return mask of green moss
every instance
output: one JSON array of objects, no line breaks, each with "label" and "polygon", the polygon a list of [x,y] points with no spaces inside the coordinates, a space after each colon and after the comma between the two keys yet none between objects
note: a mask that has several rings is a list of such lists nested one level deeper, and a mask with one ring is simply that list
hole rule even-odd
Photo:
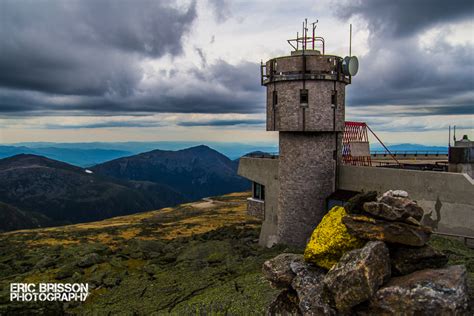
[{"label": "green moss", "polygon": [[[0,314],[15,314],[17,306],[10,303],[7,290],[10,282],[23,282],[27,280],[37,282],[58,282],[55,278],[59,269],[70,265],[74,270],[74,275],[59,282],[83,282],[91,284],[91,295],[85,303],[59,306],[61,311],[73,315],[98,315],[161,314],[242,315],[263,314],[270,301],[274,299],[279,291],[270,287],[260,272],[263,262],[283,252],[302,253],[303,249],[289,249],[284,246],[277,246],[270,249],[259,247],[257,242],[260,226],[250,218],[242,222],[225,223],[227,226],[191,236],[169,240],[162,237],[159,231],[171,223],[183,231],[190,222],[180,223],[184,219],[193,219],[193,223],[198,221],[203,211],[194,211],[190,205],[175,208],[178,214],[164,214],[160,217],[153,213],[153,220],[125,223],[120,228],[101,226],[101,222],[94,223],[94,228],[90,230],[79,229],[49,230],[30,231],[26,233],[0,235],[0,266],[6,269],[0,280]],[[447,252],[451,264],[467,264],[472,285],[474,251],[455,241],[434,236],[431,243],[437,248]],[[91,252],[98,253],[105,262],[83,269],[75,266],[79,259]],[[104,246],[108,236],[118,236],[123,230],[138,228],[140,233],[129,240],[119,238],[113,247]],[[59,245],[41,244],[25,247],[28,242],[34,240],[39,241],[50,238],[80,240],[77,244]],[[34,266],[44,257],[54,258],[54,265],[39,269]],[[100,282],[107,278],[121,281],[107,286]],[[229,200],[238,200],[240,196],[232,196]],[[90,238],[99,234],[105,238]],[[328,220],[334,229],[336,223]],[[222,205],[230,208],[234,204]],[[209,216],[202,220],[207,223]]]},{"label": "green moss", "polygon": [[346,227],[342,222],[342,218],[348,214],[343,207],[335,206],[323,218],[314,231],[308,244],[305,250],[304,257],[306,261],[314,263],[319,266],[330,270],[339,260],[342,255],[348,251],[362,247],[365,242],[349,234]]},{"label": "green moss", "polygon": [[470,297],[474,297],[474,249],[468,247],[462,242],[455,238],[433,235],[429,243],[432,247],[437,249],[441,251],[447,255],[449,260],[448,265],[465,265],[468,273],[468,288],[470,292]]}]

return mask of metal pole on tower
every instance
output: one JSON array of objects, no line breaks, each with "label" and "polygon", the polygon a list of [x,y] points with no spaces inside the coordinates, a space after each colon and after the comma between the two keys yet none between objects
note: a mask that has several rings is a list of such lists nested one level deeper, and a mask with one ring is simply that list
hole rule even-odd
[{"label": "metal pole on tower", "polygon": [[351,51],[352,35],[352,24],[350,24],[350,36],[349,51],[349,57],[351,57]]}]

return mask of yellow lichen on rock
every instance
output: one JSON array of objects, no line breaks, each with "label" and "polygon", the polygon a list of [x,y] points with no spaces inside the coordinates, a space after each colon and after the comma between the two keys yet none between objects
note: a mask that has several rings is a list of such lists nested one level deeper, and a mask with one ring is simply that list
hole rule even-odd
[{"label": "yellow lichen on rock", "polygon": [[338,262],[342,255],[348,251],[362,247],[366,243],[362,240],[349,234],[348,230],[342,222],[342,218],[348,214],[343,207],[335,206],[326,214],[313,232],[310,240],[306,247],[304,255],[305,260],[324,268],[329,269]]}]

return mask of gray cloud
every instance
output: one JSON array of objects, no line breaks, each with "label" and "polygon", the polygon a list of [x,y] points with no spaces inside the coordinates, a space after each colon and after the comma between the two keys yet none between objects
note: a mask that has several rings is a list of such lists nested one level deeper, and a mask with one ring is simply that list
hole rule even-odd
[{"label": "gray cloud", "polygon": [[261,125],[265,124],[266,120],[254,119],[243,119],[239,120],[220,120],[198,121],[189,121],[179,122],[178,125],[181,126],[188,126],[186,127],[195,126],[216,126],[220,127],[225,126],[248,125]]},{"label": "gray cloud", "polygon": [[142,74],[137,61],[144,57],[160,57],[166,54],[177,55],[182,52],[181,40],[196,17],[196,10],[194,2],[185,10],[175,8],[172,1],[123,1],[101,0],[92,2],[86,1],[12,1],[6,0],[1,3],[0,54],[0,86],[17,89],[39,91],[49,93],[81,95],[113,95],[124,96],[132,94]]},{"label": "gray cloud", "polygon": [[474,12],[474,3],[470,0],[452,0],[448,1],[444,0],[399,0],[395,1],[391,0],[375,0],[353,1],[351,0],[336,8],[336,14],[343,19],[347,19],[355,15],[363,16],[368,21],[371,32],[377,34],[384,33],[396,37],[410,36],[437,24],[445,23],[471,17]]},{"label": "gray cloud", "polygon": [[[243,62],[233,65],[223,60],[208,61],[203,51],[194,47],[201,59],[201,67],[183,69],[177,66],[170,70],[151,75],[139,65],[143,60],[183,54],[182,40],[190,33],[192,24],[196,19],[196,5],[193,1],[186,9],[168,1],[76,1],[49,1],[33,2],[4,0],[0,5],[0,117],[64,115],[129,115],[138,116],[153,113],[261,113],[265,111],[264,101],[265,95],[259,81],[259,67],[257,63]],[[373,109],[374,115],[414,116],[433,115],[443,116],[451,114],[468,115],[473,114],[474,64],[471,45],[451,45],[446,39],[450,31],[444,27],[432,45],[433,49],[425,50],[420,45],[418,36],[433,26],[446,26],[452,22],[474,17],[471,2],[459,1],[407,1],[369,0],[365,1],[336,2],[336,15],[343,20],[357,15],[368,23],[371,34],[369,38],[370,52],[360,60],[361,68],[348,91],[348,105]],[[182,122],[182,126],[229,126],[239,124],[260,124],[264,122],[218,120],[205,122]],[[154,126],[152,122],[119,123],[115,122],[86,124],[79,128],[122,127],[143,127]],[[228,3],[210,0],[211,7],[220,23],[229,18],[231,13]],[[399,106],[397,113],[386,113],[385,105]],[[50,128],[69,128],[62,126],[50,126]],[[308,7],[305,2],[298,7]]]},{"label": "gray cloud", "polygon": [[[472,1],[407,1],[370,0],[346,2],[337,8],[336,13],[342,20],[354,16],[359,16],[368,23],[371,33],[369,39],[369,53],[360,59],[360,72],[354,79],[348,95],[348,104],[355,106],[371,106],[373,111],[388,115],[384,108],[385,104],[399,106],[404,110],[389,114],[396,116],[450,115],[457,114],[474,114],[474,96],[472,92],[474,81],[472,74],[474,70],[473,45],[453,45],[448,42],[449,32],[447,23],[464,21],[474,16]],[[440,33],[427,48],[420,44],[420,35],[431,27],[440,26]]]},{"label": "gray cloud", "polygon": [[208,0],[208,2],[213,10],[215,16],[217,21],[221,23],[227,20],[231,15],[231,11],[229,5],[230,5],[228,0]]},{"label": "gray cloud", "polygon": [[[146,58],[158,58],[165,55],[176,56],[182,53],[182,41],[196,17],[196,5],[194,1],[186,8],[179,8],[173,1],[122,1],[102,0],[91,2],[74,0],[65,2],[55,1],[27,2],[2,1],[2,17],[0,31],[2,42],[0,46],[0,116],[58,115],[140,115],[148,113],[176,112],[181,113],[254,113],[263,111],[263,99],[258,80],[258,64],[246,62],[234,66],[222,60],[209,65],[201,48],[195,48],[202,61],[202,68],[195,67],[190,70],[182,70],[176,67],[167,72],[153,75],[146,87],[141,86],[145,71],[139,64]],[[228,4],[217,1],[212,3],[217,15],[223,18]]]},{"label": "gray cloud", "polygon": [[259,82],[259,66],[255,63],[243,62],[237,65],[230,65],[222,60],[204,69],[195,68],[185,71],[177,69],[163,76],[154,85],[159,86],[159,90],[152,87],[139,92],[128,95],[91,95],[55,97],[48,93],[0,88],[0,115],[6,116],[11,115],[24,116],[39,115],[49,115],[61,112],[69,115],[74,114],[87,113],[91,115],[141,115],[145,113],[258,113],[264,112],[264,94]]}]

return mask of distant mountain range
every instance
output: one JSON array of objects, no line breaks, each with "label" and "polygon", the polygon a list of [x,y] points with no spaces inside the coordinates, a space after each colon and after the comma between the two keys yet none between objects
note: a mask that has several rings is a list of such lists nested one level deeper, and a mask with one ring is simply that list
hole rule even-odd
[{"label": "distant mountain range", "polygon": [[133,153],[129,151],[109,149],[93,148],[89,149],[85,148],[70,148],[44,147],[32,148],[24,146],[0,146],[0,159],[22,154],[30,154],[42,156],[52,159],[72,164],[77,166],[86,167],[121,157],[132,155]]},{"label": "distant mountain range", "polygon": [[[41,142],[18,143],[11,145],[0,145],[0,158],[4,158],[20,154],[35,154],[82,167],[89,167],[115,159],[125,157],[155,150],[170,150],[174,151],[197,146],[201,144],[197,142],[173,141],[160,141],[158,142],[101,142],[79,143],[63,143]],[[278,145],[270,143],[253,144],[237,143],[207,142],[206,145],[220,152],[232,160],[236,160],[242,156],[251,152],[278,153]],[[405,144],[386,144],[391,151],[438,151],[447,152],[447,146],[433,146],[417,144],[403,143]],[[372,151],[380,151],[385,149],[380,144],[375,143],[370,146]]]},{"label": "distant mountain range", "polygon": [[0,231],[25,228],[49,226],[97,220],[170,206],[204,197],[249,189],[249,182],[236,174],[237,163],[207,146],[199,146],[179,151],[169,151],[157,150],[142,154],[114,160],[86,169],[37,155],[22,154],[0,160]]},{"label": "distant mountain range", "polygon": [[[101,142],[79,143],[28,142],[4,145],[0,147],[0,158],[3,158],[22,153],[28,153],[35,154],[77,165],[78,166],[87,167],[113,159],[146,152],[158,149],[163,150],[179,150],[197,146],[202,144],[202,142],[186,141],[159,141],[157,142]],[[261,143],[249,144],[233,142],[207,142],[204,144],[223,154],[232,160],[239,158],[249,152],[260,150],[267,152],[275,152],[279,150],[277,144],[267,143]],[[68,154],[72,151],[76,151],[76,153]],[[56,151],[52,152],[53,148]]]}]

